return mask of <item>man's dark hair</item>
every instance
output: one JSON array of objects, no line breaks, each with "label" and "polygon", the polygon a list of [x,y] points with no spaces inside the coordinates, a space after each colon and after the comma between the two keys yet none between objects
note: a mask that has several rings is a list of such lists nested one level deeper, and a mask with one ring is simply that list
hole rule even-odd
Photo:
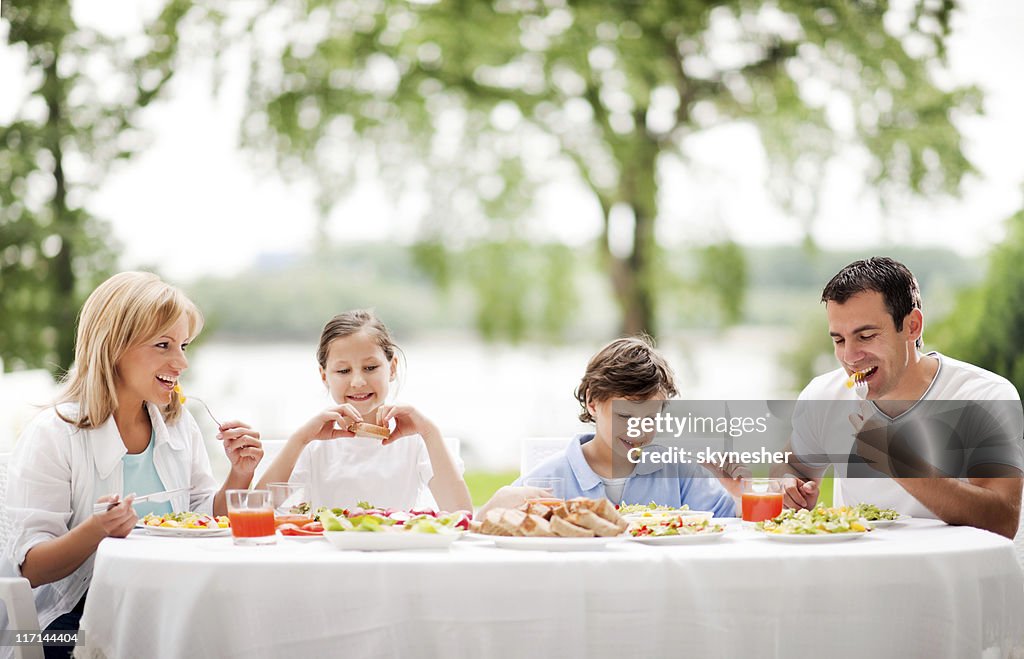
[{"label": "man's dark hair", "polygon": [[[922,305],[919,285],[915,277],[905,265],[889,257],[872,257],[867,259],[855,261],[842,269],[828,282],[822,293],[821,301],[825,303],[832,301],[842,305],[851,297],[861,292],[872,291],[880,293],[898,331],[902,331],[904,318],[914,309],[921,309]],[[923,343],[919,336],[916,342],[917,349],[922,349]]]}]

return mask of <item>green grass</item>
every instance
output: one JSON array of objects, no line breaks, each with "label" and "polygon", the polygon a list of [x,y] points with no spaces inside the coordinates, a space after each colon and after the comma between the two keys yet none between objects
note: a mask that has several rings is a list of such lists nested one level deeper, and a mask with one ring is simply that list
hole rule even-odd
[{"label": "green grass", "polygon": [[[474,506],[479,507],[489,499],[499,487],[512,483],[519,475],[518,471],[510,470],[500,472],[478,471],[467,471],[464,476],[471,495]],[[833,480],[831,476],[827,476],[822,480],[819,501],[830,506],[833,500]]]},{"label": "green grass", "polygon": [[470,492],[473,504],[477,507],[483,504],[502,486],[511,484],[519,475],[518,469],[500,472],[480,471],[468,471],[463,475]]}]

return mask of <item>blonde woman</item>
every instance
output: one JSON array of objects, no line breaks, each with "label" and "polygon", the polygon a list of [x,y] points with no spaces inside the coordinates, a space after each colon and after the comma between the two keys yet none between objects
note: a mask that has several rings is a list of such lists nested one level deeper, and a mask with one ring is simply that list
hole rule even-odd
[{"label": "blonde woman", "polygon": [[[41,629],[77,629],[98,544],[106,537],[126,537],[143,511],[134,509],[128,492],[141,494],[188,487],[169,502],[163,512],[194,511],[226,515],[225,489],[247,488],[263,453],[258,433],[237,420],[220,425],[219,434],[231,466],[227,479],[218,491],[198,426],[172,389],[188,365],[185,349],[202,328],[203,320],[199,310],[182,292],[149,273],[127,272],[113,276],[91,293],[79,316],[74,368],[67,374],[59,400],[29,423],[18,442],[9,467],[8,506],[15,529],[7,551],[9,561],[32,583]],[[92,513],[96,501],[110,504],[106,512]]]}]

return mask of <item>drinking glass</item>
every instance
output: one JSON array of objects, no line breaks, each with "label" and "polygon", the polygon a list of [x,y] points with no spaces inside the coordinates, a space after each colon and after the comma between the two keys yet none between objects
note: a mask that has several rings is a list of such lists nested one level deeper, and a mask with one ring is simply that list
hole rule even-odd
[{"label": "drinking glass", "polygon": [[226,492],[228,513],[235,545],[264,545],[276,543],[274,513],[269,490],[229,490]]},{"label": "drinking glass", "polygon": [[563,503],[565,498],[564,478],[530,478],[524,480],[524,485],[528,487],[534,487],[543,489],[550,493],[539,497],[534,497],[527,499],[527,503],[538,503],[551,506]]},{"label": "drinking glass", "polygon": [[742,492],[742,521],[752,523],[772,519],[782,513],[783,505],[783,485],[781,479],[765,478],[745,478],[741,480]]}]

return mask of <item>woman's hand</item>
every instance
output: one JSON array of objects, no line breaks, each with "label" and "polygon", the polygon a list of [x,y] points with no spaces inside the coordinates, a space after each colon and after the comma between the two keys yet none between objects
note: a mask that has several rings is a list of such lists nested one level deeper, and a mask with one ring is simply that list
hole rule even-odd
[{"label": "woman's hand", "polygon": [[231,465],[231,475],[245,478],[250,481],[264,453],[260,439],[260,433],[252,428],[247,424],[235,420],[226,422],[219,427],[217,438],[223,440],[224,449]]},{"label": "woman's hand", "polygon": [[134,527],[138,520],[138,516],[132,505],[134,495],[127,496],[124,500],[120,500],[120,496],[116,494],[100,497],[96,503],[108,503],[108,509],[102,512],[92,514],[95,522],[102,530],[105,536],[123,538],[127,536]]},{"label": "woman's hand", "polygon": [[350,404],[343,404],[333,407],[327,408],[313,417],[293,433],[292,437],[298,439],[304,445],[316,440],[327,440],[345,437],[354,437],[353,433],[348,430],[351,425],[363,421],[362,415]]},{"label": "woman's hand", "polygon": [[435,426],[414,407],[406,405],[381,405],[377,411],[377,425],[388,427],[391,420],[395,419],[395,427],[388,438],[382,441],[382,445],[387,445],[394,442],[403,437],[415,434],[419,434],[426,439],[430,433],[435,432],[439,438],[440,434]]}]

